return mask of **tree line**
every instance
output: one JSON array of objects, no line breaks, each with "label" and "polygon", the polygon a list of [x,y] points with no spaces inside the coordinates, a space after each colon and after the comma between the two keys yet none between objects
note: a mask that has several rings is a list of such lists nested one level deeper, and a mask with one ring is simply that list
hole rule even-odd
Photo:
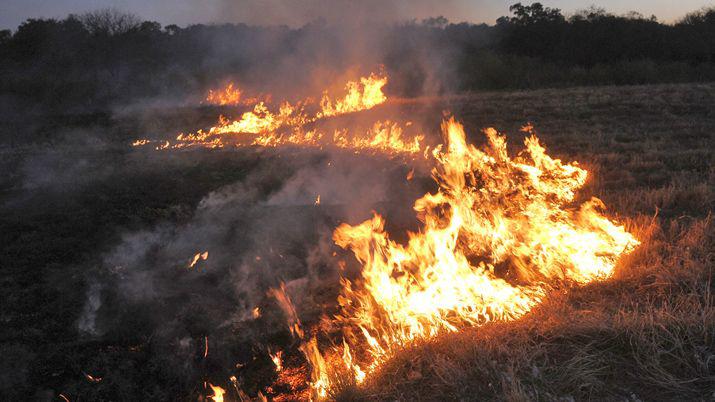
[{"label": "tree line", "polygon": [[0,31],[0,107],[47,108],[98,108],[138,99],[162,96],[180,97],[199,92],[229,77],[243,76],[265,81],[278,80],[276,71],[301,73],[324,64],[332,64],[336,68],[350,68],[355,62],[383,64],[393,78],[390,90],[401,95],[417,95],[427,90],[441,92],[583,85],[639,84],[657,82],[711,81],[715,78],[715,8],[692,12],[676,23],[666,24],[639,14],[616,15],[594,7],[566,16],[561,10],[534,3],[527,5],[516,3],[509,8],[510,15],[499,18],[494,25],[462,23],[452,23],[441,17],[376,27],[368,30],[379,33],[361,38],[374,53],[355,55],[338,28],[319,20],[296,29],[283,26],[260,27],[243,24],[165,26],[110,9],[69,16],[64,19],[28,19],[15,30]]}]

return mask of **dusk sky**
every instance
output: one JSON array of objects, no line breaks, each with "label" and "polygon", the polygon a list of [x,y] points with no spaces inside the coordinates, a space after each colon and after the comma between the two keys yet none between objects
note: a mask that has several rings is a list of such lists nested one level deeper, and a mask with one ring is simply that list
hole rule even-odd
[{"label": "dusk sky", "polygon": [[[322,16],[328,20],[347,18],[407,19],[443,15],[453,22],[467,21],[492,23],[500,16],[508,14],[508,6],[520,0],[380,0],[154,0],[0,0],[0,28],[14,29],[27,18],[62,18],[69,14],[110,7],[136,14],[145,19],[158,21],[164,25],[174,23],[182,26],[195,23],[245,22],[255,24],[284,24],[298,26]],[[567,14],[594,4],[617,14],[635,11],[648,16],[654,14],[662,21],[670,22],[683,16],[687,13],[701,8],[715,6],[715,1],[695,0],[545,0],[541,3],[547,6],[560,8]],[[527,0],[521,3],[528,4],[532,2]]]}]

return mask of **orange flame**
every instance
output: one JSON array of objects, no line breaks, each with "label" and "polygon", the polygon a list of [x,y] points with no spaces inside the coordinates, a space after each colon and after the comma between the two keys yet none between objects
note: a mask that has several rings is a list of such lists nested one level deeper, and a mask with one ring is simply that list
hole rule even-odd
[{"label": "orange flame", "polygon": [[282,369],[282,356],[283,352],[280,350],[275,353],[271,353],[269,350],[269,354],[276,368],[276,372],[280,372]]},{"label": "orange flame", "polygon": [[[489,144],[482,150],[466,143],[463,127],[452,119],[442,125],[446,145],[432,150],[437,164],[432,174],[439,185],[439,191],[419,198],[413,206],[424,226],[417,233],[409,233],[407,245],[398,244],[384,231],[385,221],[379,214],[356,226],[342,224],[334,232],[335,244],[351,250],[363,267],[361,280],[354,284],[345,278],[340,298],[341,312],[337,319],[344,327],[357,329],[358,337],[347,337],[341,351],[337,348],[321,354],[313,337],[301,347],[313,368],[312,381],[314,393],[318,398],[325,396],[344,366],[348,367],[358,384],[398,349],[418,339],[430,338],[441,332],[451,332],[465,326],[480,325],[493,320],[512,320],[525,314],[546,296],[548,280],[570,280],[581,284],[611,276],[618,257],[631,251],[640,243],[630,233],[601,214],[602,202],[594,197],[576,209],[571,208],[577,190],[584,185],[588,173],[575,163],[565,164],[548,156],[534,134],[525,139],[526,151],[513,159],[508,156],[505,138],[492,129],[484,130]],[[507,280],[498,272],[506,270],[519,278],[519,285]],[[350,352],[357,348],[364,351],[360,367]],[[339,361],[332,357],[342,353]]]},{"label": "orange flame", "polygon": [[191,261],[190,260],[188,268],[192,268],[197,264],[199,260],[207,260],[208,256],[208,251],[204,251],[203,253],[200,252],[195,254]]},{"label": "orange flame", "polygon": [[206,99],[207,102],[212,104],[219,105],[239,105],[241,102],[242,91],[237,87],[235,87],[233,82],[230,82],[226,87],[221,89],[215,90],[209,90]]},{"label": "orange flame", "polygon": [[209,385],[213,392],[213,395],[209,396],[208,397],[212,399],[215,402],[222,402],[224,401],[224,397],[225,391],[224,389],[218,386],[214,386],[213,384],[209,383]]},{"label": "orange flame", "polygon": [[140,139],[133,142],[132,146],[142,146],[154,143],[157,150],[186,148],[191,147],[222,148],[230,144],[237,146],[253,145],[267,147],[275,147],[285,145],[312,147],[332,146],[339,148],[370,152],[381,152],[391,154],[417,154],[422,152],[422,135],[405,136],[403,127],[394,122],[388,121],[377,122],[364,133],[350,132],[345,129],[335,130],[332,134],[314,129],[306,130],[305,125],[329,117],[370,109],[388,100],[381,90],[387,82],[387,77],[372,74],[357,81],[348,82],[346,86],[346,96],[333,101],[325,92],[320,103],[320,110],[312,115],[305,112],[305,106],[310,103],[309,99],[293,104],[283,101],[277,110],[270,110],[264,101],[256,103],[253,110],[243,113],[238,120],[230,120],[220,115],[217,126],[210,127],[207,131],[199,130],[193,133],[181,133],[177,135],[174,142]]},{"label": "orange flame", "polygon": [[98,383],[102,381],[104,379],[100,377],[93,376],[87,373],[83,373],[86,379],[91,382],[94,383]]},{"label": "orange flame", "polygon": [[318,114],[318,118],[332,116],[370,109],[375,106],[385,102],[387,99],[382,90],[387,83],[387,78],[378,76],[374,73],[367,77],[362,77],[359,82],[355,81],[348,82],[345,87],[347,94],[341,99],[334,101],[330,99],[326,92],[324,93],[320,103],[321,110]]}]

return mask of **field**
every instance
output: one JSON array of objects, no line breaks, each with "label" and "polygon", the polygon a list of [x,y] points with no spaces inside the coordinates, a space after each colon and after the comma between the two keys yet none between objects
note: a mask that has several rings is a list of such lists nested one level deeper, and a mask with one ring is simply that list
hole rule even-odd
[{"label": "field", "polygon": [[[329,264],[331,232],[339,222],[365,220],[373,208],[384,214],[400,228],[411,227],[412,201],[433,188],[427,168],[416,166],[417,178],[409,184],[403,179],[414,163],[405,160],[298,149],[266,149],[159,151],[131,148],[131,142],[147,133],[167,137],[180,130],[211,123],[217,110],[189,107],[168,109],[129,108],[109,114],[33,116],[2,121],[3,165],[1,221],[1,264],[0,395],[5,399],[55,400],[60,393],[73,400],[194,400],[206,394],[204,380],[231,390],[230,376],[237,375],[241,386],[251,396],[262,390],[270,396],[304,392],[285,383],[265,391],[276,379],[267,352],[270,344],[286,346],[285,366],[300,360],[279,309],[264,297],[267,289],[283,281],[306,300],[295,300],[304,323],[318,322],[323,311],[334,308],[337,269]],[[580,287],[563,282],[551,290],[545,302],[518,321],[465,329],[417,344],[402,352],[359,387],[347,387],[334,396],[346,400],[709,400],[715,397],[715,303],[712,278],[715,258],[712,212],[715,202],[715,84],[681,84],[483,93],[428,99],[401,99],[370,112],[419,117],[436,141],[442,110],[448,110],[465,125],[472,141],[481,143],[480,128],[493,127],[507,134],[515,151],[523,137],[518,128],[531,121],[551,156],[578,162],[591,173],[579,200],[597,196],[608,206],[606,214],[624,224],[642,243],[619,263],[614,278]],[[186,271],[186,261],[205,248],[210,254],[197,270]],[[261,318],[246,325],[244,317],[257,305],[265,312]],[[323,204],[314,207],[315,195],[322,195]]]}]

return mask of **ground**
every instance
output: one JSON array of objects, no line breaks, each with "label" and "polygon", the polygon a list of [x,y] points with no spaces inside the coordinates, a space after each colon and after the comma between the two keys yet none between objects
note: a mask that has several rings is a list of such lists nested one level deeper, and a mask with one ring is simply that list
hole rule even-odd
[{"label": "ground", "polygon": [[[229,387],[228,377],[256,355],[242,335],[221,325],[248,296],[225,284],[221,272],[237,275],[229,263],[195,278],[173,277],[152,304],[142,299],[123,299],[109,285],[126,286],[122,274],[106,273],[108,260],[140,233],[162,233],[149,255],[160,260],[193,236],[181,234],[183,229],[226,225],[216,237],[239,236],[208,262],[228,260],[231,249],[242,255],[279,235],[299,267],[287,272],[265,267],[264,276],[278,271],[286,281],[311,274],[309,249],[297,249],[304,233],[287,228],[262,231],[260,236],[244,236],[245,215],[229,217],[237,229],[204,216],[207,202],[243,183],[242,193],[260,187],[259,194],[282,194],[296,172],[308,166],[313,171],[327,158],[319,152],[283,154],[256,149],[165,152],[132,149],[128,144],[145,133],[169,133],[211,122],[214,110],[184,108],[154,111],[128,109],[106,115],[38,116],[2,121],[5,176],[2,181],[0,287],[3,297],[0,336],[0,390],[7,399],[28,396],[50,401],[61,393],[73,400],[194,400],[205,393],[203,379]],[[521,125],[531,122],[551,155],[569,161],[576,160],[591,173],[581,197],[599,196],[608,207],[607,214],[625,225],[643,242],[634,253],[622,259],[612,279],[580,287],[562,283],[552,290],[545,303],[517,322],[491,324],[443,335],[405,350],[360,387],[340,390],[337,399],[408,400],[674,400],[715,398],[715,315],[712,278],[715,255],[712,215],[715,199],[715,84],[687,84],[484,93],[393,102],[374,113],[397,109],[404,115],[430,115],[424,125],[436,133],[443,109],[463,121],[474,142],[482,141],[477,130],[490,125],[509,135],[511,146],[518,149]],[[319,247],[321,230],[349,217],[338,205],[320,210],[271,204],[250,215],[315,226],[305,242]],[[99,282],[105,289],[100,315],[115,319],[97,334],[80,331],[92,286]],[[384,194],[385,204],[367,205],[387,214],[403,205],[409,214],[411,197],[430,186],[393,190],[403,195]],[[261,378],[245,388],[252,394],[275,379],[263,362],[238,374],[247,380]],[[370,167],[386,175],[402,176],[410,167],[402,161],[376,161]],[[194,355],[202,353],[204,336],[219,340],[206,361]],[[152,275],[166,274],[173,263],[158,262]],[[188,355],[178,353],[178,339],[190,339]],[[282,323],[267,317],[260,327],[280,327]],[[285,327],[270,342],[285,344]],[[256,283],[274,284],[276,279],[260,277]],[[89,373],[103,378],[99,383],[87,379]],[[198,239],[215,235],[196,231]]]}]

